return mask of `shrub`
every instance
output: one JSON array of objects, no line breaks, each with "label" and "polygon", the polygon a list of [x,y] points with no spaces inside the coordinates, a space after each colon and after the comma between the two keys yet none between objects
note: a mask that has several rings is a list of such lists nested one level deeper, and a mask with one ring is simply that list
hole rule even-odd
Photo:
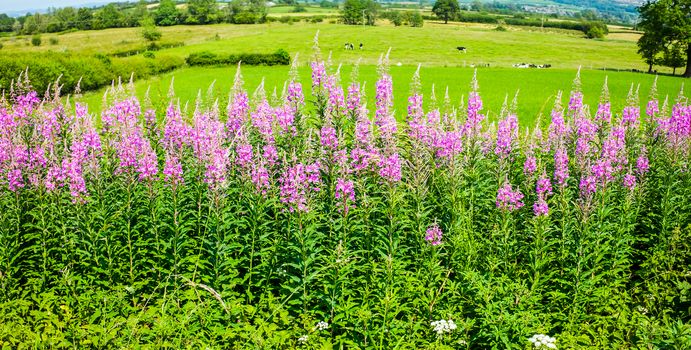
[{"label": "shrub", "polygon": [[145,51],[142,55],[144,56],[142,57],[149,58],[155,58],[155,56],[154,52],[150,51]]},{"label": "shrub", "polygon": [[586,33],[586,37],[592,39],[597,39],[604,38],[605,34],[603,30],[599,27],[590,27]]},{"label": "shrub", "polygon": [[500,31],[503,32],[507,31],[507,28],[506,27],[502,25],[498,25],[494,30],[496,31]]},{"label": "shrub", "polygon": [[278,49],[275,53],[269,54],[246,53],[229,55],[230,56],[221,56],[208,51],[197,52],[189,55],[186,60],[187,64],[191,66],[226,65],[233,64],[240,62],[244,65],[265,65],[269,66],[276,65],[289,65],[291,61],[290,55],[284,49]]},{"label": "shrub", "polygon": [[415,27],[423,27],[424,23],[423,16],[417,11],[410,14],[410,18],[409,20],[410,26]]},{"label": "shrub", "polygon": [[50,37],[49,40],[49,44],[52,45],[57,45],[59,42],[58,38],[54,37]]},{"label": "shrub", "polygon": [[42,42],[41,36],[39,35],[33,35],[31,39],[31,45],[36,46],[40,46]]}]

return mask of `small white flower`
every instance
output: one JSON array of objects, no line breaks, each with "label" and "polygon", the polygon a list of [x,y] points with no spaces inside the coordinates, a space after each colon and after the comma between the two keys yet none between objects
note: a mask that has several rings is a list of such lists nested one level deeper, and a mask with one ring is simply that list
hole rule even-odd
[{"label": "small white flower", "polygon": [[328,329],[329,325],[328,323],[324,321],[317,322],[316,329],[319,330],[319,331]]},{"label": "small white flower", "polygon": [[451,320],[442,320],[444,319],[436,321],[431,322],[431,326],[433,327],[433,331],[439,336],[443,335],[445,333],[450,333],[457,328],[456,324]]},{"label": "small white flower", "polygon": [[298,342],[302,343],[306,343],[307,342],[309,337],[307,336],[309,335],[304,335],[298,338]]},{"label": "small white flower", "polygon": [[535,334],[527,340],[532,343],[536,349],[541,349],[545,348],[550,349],[557,349],[555,342],[556,342],[556,338],[547,335],[541,334]]}]

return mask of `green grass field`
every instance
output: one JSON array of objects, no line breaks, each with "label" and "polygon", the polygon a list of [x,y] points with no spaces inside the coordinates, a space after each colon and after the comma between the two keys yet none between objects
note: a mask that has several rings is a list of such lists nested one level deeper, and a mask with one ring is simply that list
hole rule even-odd
[{"label": "green grass field", "polygon": [[[480,89],[489,118],[497,115],[506,96],[510,99],[519,90],[519,120],[530,125],[541,114],[546,115],[542,122],[546,122],[557,91],[564,91],[563,103],[568,103],[568,96],[576,71],[569,69],[547,70],[543,71],[507,68],[477,69]],[[214,81],[214,92],[219,101],[225,103],[235,75],[235,67],[219,67],[215,68],[188,68],[136,83],[137,94],[142,98],[148,89],[152,101],[161,107],[165,104],[172,77],[177,96],[183,103],[188,102],[192,107],[199,92],[205,95],[210,84]],[[646,101],[654,77],[650,75],[583,70],[581,76],[587,104],[597,104],[605,77],[609,77],[609,88],[616,112],[620,110],[632,83],[640,84],[641,101]],[[425,97],[429,98],[434,83],[438,102],[442,103],[447,85],[452,103],[459,106],[461,96],[467,96],[474,69],[470,68],[422,66],[421,77]],[[241,68],[246,88],[251,94],[264,78],[268,97],[275,88],[279,96],[288,75],[288,67],[248,67]],[[394,94],[397,117],[402,118],[406,110],[411,81],[416,66],[392,66],[391,71],[394,82]],[[364,66],[359,69],[359,79],[366,82],[366,93],[370,106],[374,105],[376,66]],[[658,81],[659,93],[675,99],[681,87],[682,79],[663,76]],[[92,110],[100,110],[103,91],[84,95]],[[310,91],[310,70],[303,60],[300,74],[305,90]],[[344,85],[350,81],[351,66],[344,66],[341,70],[341,80]]]},{"label": "green grass field", "polygon": [[[448,85],[451,98],[456,104],[467,92],[475,64],[489,64],[491,68],[479,68],[478,73],[482,93],[490,116],[497,113],[506,95],[512,95],[519,89],[519,111],[523,122],[534,120],[540,113],[547,114],[557,91],[564,90],[567,95],[578,67],[582,67],[583,87],[588,103],[595,103],[599,97],[602,85],[607,75],[612,96],[619,103],[624,100],[631,84],[640,84],[641,98],[645,100],[654,77],[650,75],[597,70],[603,68],[643,70],[647,68],[636,52],[636,33],[630,32],[605,40],[590,40],[583,38],[581,33],[565,31],[543,31],[533,28],[512,27],[506,32],[495,31],[491,25],[453,23],[446,25],[428,21],[423,28],[394,27],[386,23],[373,27],[350,26],[327,23],[314,24],[301,22],[293,24],[271,23],[260,25],[237,25],[181,26],[161,28],[164,42],[184,42],[184,46],[158,51],[156,55],[176,55],[184,57],[193,52],[210,51],[219,54],[250,52],[272,52],[279,48],[285,49],[292,55],[299,54],[303,84],[309,85],[308,59],[312,56],[313,38],[317,30],[323,57],[330,55],[335,67],[342,63],[342,81],[347,83],[353,63],[361,61],[361,80],[367,81],[368,98],[373,98],[376,64],[381,54],[391,48],[391,69],[395,86],[396,108],[400,115],[404,111],[411,78],[418,64],[422,64],[422,78],[426,96],[430,95],[432,84],[436,85],[438,99],[442,99],[444,90]],[[2,38],[5,52],[19,51],[38,52],[46,50],[67,51],[83,54],[107,53],[145,46],[137,28],[68,33],[58,36],[58,45],[26,46],[26,38]],[[137,82],[137,89],[141,95],[150,87],[152,100],[158,102],[166,95],[171,78],[175,77],[177,95],[184,101],[193,100],[200,89],[204,91],[215,79],[216,90],[223,101],[231,83],[236,67],[209,67],[205,68],[184,68],[168,74]],[[264,77],[269,95],[275,86],[280,93],[289,67],[243,67],[247,88],[252,91]],[[660,94],[674,97],[678,94],[684,79],[662,75],[659,81]],[[510,66],[521,62],[553,65],[551,69],[517,69]],[[92,103],[92,111],[100,105],[103,90],[86,94],[84,98]],[[344,42],[364,43],[364,50],[343,51]],[[455,46],[464,46],[469,49],[466,55],[457,51]]]}]

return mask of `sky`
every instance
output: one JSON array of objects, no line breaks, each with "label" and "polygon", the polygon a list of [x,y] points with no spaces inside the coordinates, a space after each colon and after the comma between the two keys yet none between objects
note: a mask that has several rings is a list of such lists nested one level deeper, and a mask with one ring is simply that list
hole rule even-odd
[{"label": "sky", "polygon": [[60,7],[75,6],[87,4],[105,4],[116,1],[114,0],[0,0],[0,13],[7,12],[12,12],[21,10],[38,9],[46,9],[49,7]]}]

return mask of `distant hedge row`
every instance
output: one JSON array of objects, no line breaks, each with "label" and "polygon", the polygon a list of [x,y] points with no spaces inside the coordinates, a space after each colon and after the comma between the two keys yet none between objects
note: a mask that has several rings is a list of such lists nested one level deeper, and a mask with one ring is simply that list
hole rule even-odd
[{"label": "distant hedge row", "polygon": [[[499,16],[488,14],[472,12],[460,12],[454,20],[469,23],[479,23],[498,24],[502,22],[508,25],[552,28],[581,31],[586,34],[595,27],[601,30],[604,34],[608,34],[608,29],[605,23],[598,21],[582,21],[578,22],[572,21],[543,21],[536,18],[522,18]],[[433,16],[426,16],[425,19],[434,20],[440,19]]]},{"label": "distant hedge row", "polygon": [[29,76],[34,87],[38,91],[42,92],[60,77],[60,82],[63,86],[63,92],[73,92],[81,77],[80,87],[82,91],[94,90],[110,84],[114,80],[120,77],[127,79],[133,74],[136,79],[145,78],[154,75],[167,72],[185,65],[183,57],[162,55],[137,56],[121,58],[114,58],[102,55],[92,56],[85,56],[66,53],[59,53],[47,52],[39,56],[32,54],[5,54],[0,57],[0,90],[6,90],[10,87],[12,80],[16,79],[23,70],[29,69]]},{"label": "distant hedge row", "polygon": [[279,65],[289,65],[291,62],[291,58],[287,51],[280,49],[275,52],[270,54],[246,53],[240,54],[220,55],[207,51],[198,52],[190,54],[186,60],[187,64],[191,66],[227,65],[240,63],[241,61],[243,65],[264,65],[268,66]]},{"label": "distant hedge row", "polygon": [[120,78],[127,79],[133,74],[135,79],[142,79],[154,75],[171,71],[185,65],[198,66],[236,64],[241,61],[243,65],[289,65],[291,61],[290,55],[283,48],[271,54],[237,54],[221,56],[211,52],[199,52],[189,55],[186,59],[180,56],[162,55],[149,51],[141,55],[125,57],[115,57],[103,55],[85,56],[66,53],[46,52],[39,56],[31,54],[4,54],[0,56],[0,91],[9,89],[12,81],[18,77],[20,73],[28,68],[32,84],[37,91],[43,92],[60,77],[60,82],[63,86],[63,92],[73,92],[81,77],[80,87],[82,91],[94,90],[111,84],[113,80]]}]

